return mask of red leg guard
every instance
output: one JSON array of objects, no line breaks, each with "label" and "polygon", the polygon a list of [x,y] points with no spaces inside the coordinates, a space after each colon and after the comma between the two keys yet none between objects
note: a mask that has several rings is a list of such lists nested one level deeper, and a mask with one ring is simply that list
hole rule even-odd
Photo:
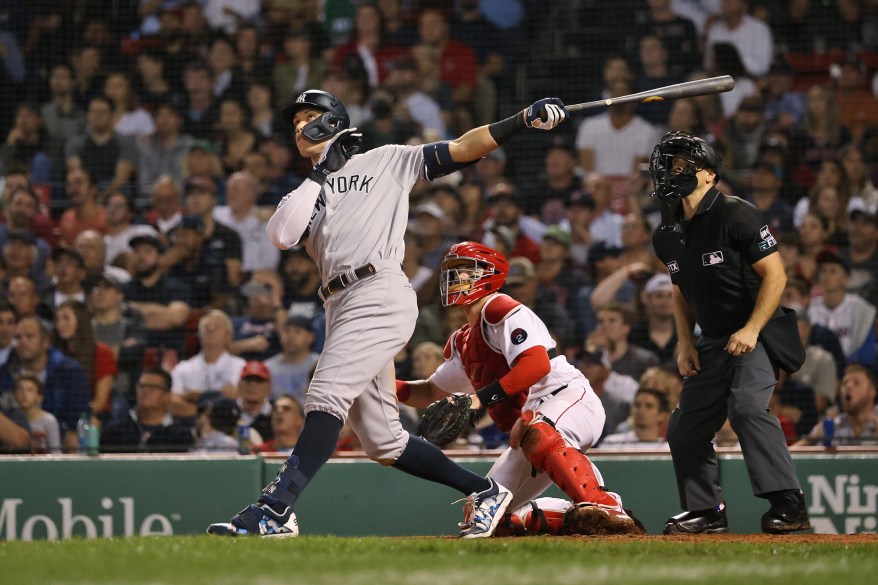
[{"label": "red leg guard", "polygon": [[554,483],[575,503],[585,502],[615,507],[619,504],[602,487],[591,462],[582,452],[577,449],[567,446],[557,430],[544,421],[537,420],[529,426],[522,439],[521,447],[526,457],[537,470],[547,473]]}]

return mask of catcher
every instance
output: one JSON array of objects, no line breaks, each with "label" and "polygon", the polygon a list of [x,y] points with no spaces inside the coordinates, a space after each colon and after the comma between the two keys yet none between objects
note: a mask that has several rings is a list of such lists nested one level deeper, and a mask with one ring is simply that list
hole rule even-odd
[{"label": "catcher", "polygon": [[[475,393],[499,428],[510,433],[510,445],[487,474],[515,496],[508,510],[527,510],[528,504],[554,482],[576,504],[554,516],[554,522],[540,522],[538,513],[531,522],[514,513],[506,517],[507,528],[540,527],[541,531],[595,534],[617,534],[637,531],[634,520],[623,509],[620,495],[605,490],[600,473],[583,452],[599,438],[606,417],[601,402],[582,373],[556,352],[555,343],[543,322],[526,306],[499,292],[509,271],[506,256],[476,241],[452,245],[441,266],[440,289],[443,306],[460,305],[469,321],[450,336],[444,350],[445,362],[426,380],[396,382],[399,402],[427,409],[419,430],[426,439],[439,444],[450,442],[469,421],[470,395]],[[472,521],[466,505],[463,529]]]}]

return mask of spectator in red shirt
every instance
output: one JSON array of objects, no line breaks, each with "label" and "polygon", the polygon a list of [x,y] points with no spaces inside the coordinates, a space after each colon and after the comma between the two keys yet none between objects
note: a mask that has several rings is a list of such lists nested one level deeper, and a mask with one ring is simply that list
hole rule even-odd
[{"label": "spectator in red shirt", "polygon": [[73,246],[76,236],[87,229],[94,229],[103,234],[107,233],[106,209],[97,202],[97,186],[87,171],[82,168],[74,168],[67,173],[66,182],[66,194],[71,206],[62,215],[59,222],[62,243],[66,246]]},{"label": "spectator in red shirt", "polygon": [[361,68],[365,71],[370,87],[374,88],[386,80],[396,60],[402,56],[404,51],[397,45],[387,39],[381,13],[376,5],[371,3],[364,3],[357,6],[354,23],[354,32],[352,40],[338,47],[335,51],[332,61],[332,67],[338,69],[347,69],[352,62],[356,64],[356,68]]},{"label": "spectator in red shirt", "polygon": [[90,314],[83,301],[69,300],[61,304],[56,312],[53,344],[63,353],[77,361],[83,367],[91,392],[92,412],[98,416],[109,414],[112,384],[117,371],[116,359],[111,348],[106,344],[96,341],[92,327]]},{"label": "spectator in red shirt", "polygon": [[[441,79],[451,90],[455,113],[459,116],[464,113],[469,113],[468,125],[461,128],[461,132],[473,127],[472,110],[478,71],[478,65],[475,53],[468,45],[451,39],[449,23],[444,13],[439,8],[427,8],[422,13],[419,20],[420,47],[425,46],[437,52]],[[458,126],[464,126],[465,122],[458,118]]]}]

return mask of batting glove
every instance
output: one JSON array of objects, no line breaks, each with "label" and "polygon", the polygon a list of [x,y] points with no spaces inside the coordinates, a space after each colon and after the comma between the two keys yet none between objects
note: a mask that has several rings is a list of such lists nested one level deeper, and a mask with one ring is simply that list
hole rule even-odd
[{"label": "batting glove", "polygon": [[544,98],[535,102],[525,110],[525,122],[528,127],[543,130],[551,130],[565,120],[568,115],[567,109],[559,98]]},{"label": "batting glove", "polygon": [[339,171],[353,155],[359,152],[363,134],[357,132],[355,127],[341,131],[328,141],[317,163],[313,168],[310,178],[322,185],[329,174]]}]

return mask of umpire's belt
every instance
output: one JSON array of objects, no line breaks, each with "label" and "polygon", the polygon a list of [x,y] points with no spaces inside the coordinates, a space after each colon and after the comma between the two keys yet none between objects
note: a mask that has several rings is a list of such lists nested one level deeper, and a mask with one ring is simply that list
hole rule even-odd
[{"label": "umpire's belt", "polygon": [[334,294],[340,291],[358,281],[377,272],[376,268],[370,263],[356,269],[342,273],[332,279],[320,288],[319,292],[321,297],[324,301]]}]

